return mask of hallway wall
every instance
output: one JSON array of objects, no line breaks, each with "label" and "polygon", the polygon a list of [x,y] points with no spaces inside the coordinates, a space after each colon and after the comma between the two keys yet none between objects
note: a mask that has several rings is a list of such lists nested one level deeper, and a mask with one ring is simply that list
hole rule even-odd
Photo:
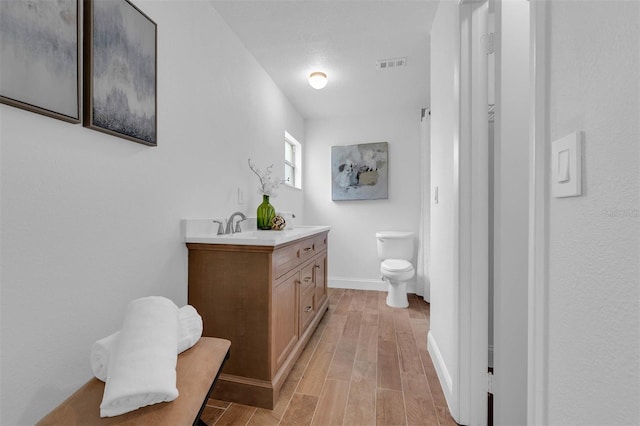
[{"label": "hallway wall", "polygon": [[640,424],[640,268],[640,107],[640,2],[633,1],[555,1],[549,3],[549,120],[550,142],[576,131],[583,131],[583,194],[579,197],[549,199],[548,306],[548,424]]},{"label": "hallway wall", "polygon": [[[249,155],[264,168],[271,163],[282,164],[283,136],[286,129],[303,144],[303,120],[275,84],[207,2],[140,0],[135,4],[158,23],[158,146],[152,148],[5,105],[0,105],[1,171],[1,371],[0,425],[32,425],[91,377],[89,355],[92,342],[120,329],[125,309],[131,299],[151,295],[166,296],[181,306],[187,302],[187,253],[180,227],[180,219],[226,217],[236,209],[254,215],[259,201],[257,180],[246,165]],[[302,191],[282,188],[274,203],[280,209],[302,213]],[[245,188],[246,203],[237,205],[237,187]]]}]

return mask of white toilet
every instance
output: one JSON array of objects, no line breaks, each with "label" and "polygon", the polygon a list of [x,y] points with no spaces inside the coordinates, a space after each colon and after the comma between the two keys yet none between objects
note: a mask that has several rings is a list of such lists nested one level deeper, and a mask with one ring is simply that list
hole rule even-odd
[{"label": "white toilet", "polygon": [[407,281],[414,277],[415,271],[411,261],[413,259],[414,247],[414,234],[411,232],[387,231],[381,231],[376,233],[378,256],[382,262],[380,268],[383,279],[388,282],[388,293],[386,301],[388,306],[396,308],[404,308],[408,307],[408,303],[406,287]]}]

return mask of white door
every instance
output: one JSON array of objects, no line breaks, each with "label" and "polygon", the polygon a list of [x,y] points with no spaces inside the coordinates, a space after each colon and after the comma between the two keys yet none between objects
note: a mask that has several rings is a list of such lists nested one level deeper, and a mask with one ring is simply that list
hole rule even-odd
[{"label": "white door", "polygon": [[495,34],[494,41],[496,82],[495,93],[494,195],[493,312],[493,353],[494,375],[493,381],[494,425],[525,425],[527,418],[527,328],[529,179],[529,2],[525,0],[495,1]]},{"label": "white door", "polygon": [[[467,424],[482,425],[487,423],[487,372],[489,364],[489,348],[493,348],[493,425],[526,425],[527,405],[527,318],[529,163],[529,2],[525,0],[462,2],[461,10],[460,149],[459,153],[460,205],[459,235],[460,311],[460,420],[468,407]],[[494,105],[493,144],[489,144],[489,108]]]},{"label": "white door", "polygon": [[488,95],[487,25],[489,6],[489,0],[479,2],[475,1],[461,4],[461,71],[460,90],[461,94],[460,139],[460,207],[459,233],[460,239],[460,320],[460,375],[461,407],[464,408],[467,400],[469,416],[465,424],[482,425],[487,423],[487,385],[489,317],[489,219],[490,215],[489,188]]},{"label": "white door", "polygon": [[[529,67],[529,38],[528,2],[524,0],[465,0],[446,17],[459,18],[460,29],[459,49],[459,67],[454,67],[454,102],[459,109],[438,111],[449,106],[436,88],[431,88],[439,105],[433,105],[435,136],[451,137],[451,147],[432,138],[432,170],[439,170],[438,158],[453,158],[452,180],[449,184],[439,173],[432,173],[435,194],[432,198],[432,241],[441,236],[438,232],[444,229],[453,244],[452,251],[440,253],[432,248],[434,276],[443,291],[434,283],[432,314],[433,320],[429,338],[429,348],[454,418],[461,424],[482,425],[487,423],[487,373],[489,362],[489,273],[493,278],[493,305],[494,425],[525,425],[527,412],[527,290],[529,127],[528,115]],[[495,11],[492,61],[495,66],[495,98],[494,149],[490,158],[488,115],[488,55],[492,45],[488,29],[490,13]],[[442,122],[454,126],[451,135],[440,128]],[[489,186],[489,167],[492,159],[493,185]],[[440,119],[438,115],[447,113],[452,120]],[[449,320],[450,330],[443,326],[443,319]],[[492,239],[489,235],[491,211]],[[450,267],[451,275],[441,270]],[[437,75],[445,82],[447,75]]]},{"label": "white door", "polygon": [[460,4],[441,2],[432,30],[432,64],[441,64],[432,68],[432,98],[431,179],[432,191],[431,204],[432,314],[428,346],[452,415],[458,423],[468,425],[482,425],[487,423],[488,318],[489,226],[489,156],[488,139],[487,60],[484,46],[487,22],[488,1],[465,1]]}]

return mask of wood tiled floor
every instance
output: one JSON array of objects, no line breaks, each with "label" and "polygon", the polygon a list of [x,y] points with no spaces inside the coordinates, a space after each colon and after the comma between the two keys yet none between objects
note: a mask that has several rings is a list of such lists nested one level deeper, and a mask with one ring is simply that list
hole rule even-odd
[{"label": "wood tiled floor", "polygon": [[330,289],[330,307],[283,386],[279,400],[274,411],[210,399],[201,417],[208,425],[354,425],[456,425],[449,412],[430,357],[426,348],[426,338],[429,327],[429,304],[416,295],[409,295],[409,309],[393,309],[385,305],[385,292]]}]

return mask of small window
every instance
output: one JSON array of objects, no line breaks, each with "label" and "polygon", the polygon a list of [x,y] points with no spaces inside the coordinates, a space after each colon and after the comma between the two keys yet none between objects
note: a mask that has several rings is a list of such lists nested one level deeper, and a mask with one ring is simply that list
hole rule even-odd
[{"label": "small window", "polygon": [[301,145],[289,133],[285,131],[284,156],[284,180],[286,185],[301,189]]}]

